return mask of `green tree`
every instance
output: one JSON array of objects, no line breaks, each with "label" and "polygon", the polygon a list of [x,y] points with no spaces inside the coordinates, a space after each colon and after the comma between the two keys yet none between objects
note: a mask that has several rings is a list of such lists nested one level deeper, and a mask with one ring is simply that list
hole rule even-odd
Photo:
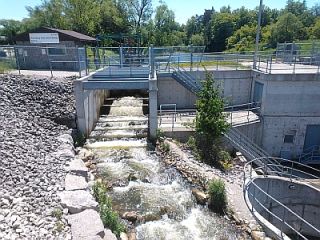
[{"label": "green tree", "polygon": [[1,36],[5,36],[6,38],[7,43],[12,44],[14,44],[15,39],[14,39],[17,34],[21,33],[23,29],[22,25],[20,21],[12,20],[0,19],[0,34]]},{"label": "green tree", "polygon": [[277,23],[273,24],[271,28],[271,35],[270,42],[273,47],[275,47],[278,42],[282,43],[285,42],[292,42],[296,40],[301,40],[306,38],[306,30],[300,20],[294,14],[290,13],[286,13],[282,15],[278,19]]},{"label": "green tree", "polygon": [[213,46],[212,50],[217,52],[219,51],[223,51],[226,49],[227,39],[228,38],[232,35],[235,28],[235,24],[234,17],[231,13],[217,13],[213,18],[211,24],[212,35],[211,44]]},{"label": "green tree", "polygon": [[257,29],[256,25],[253,26],[245,25],[241,27],[241,28],[234,32],[234,34],[230,37],[228,39],[228,46],[227,44],[228,49],[233,49],[237,51],[241,51],[252,50],[255,48],[253,46],[255,42],[256,31]]},{"label": "green tree", "polygon": [[115,4],[117,3],[113,0],[102,0],[100,7],[101,24],[100,25],[101,32],[108,34],[113,33],[125,33],[130,31],[129,26],[128,15],[121,7],[121,5]]},{"label": "green tree", "polygon": [[202,34],[195,34],[191,36],[190,43],[195,46],[203,46],[204,44],[204,38]]},{"label": "green tree", "polygon": [[163,3],[157,7],[155,11],[154,23],[155,31],[155,45],[162,46],[169,45],[173,45],[174,32],[178,30],[179,28],[178,24],[175,21],[175,15],[173,11],[169,9],[167,5]]},{"label": "green tree", "polygon": [[315,24],[312,29],[312,33],[313,37],[318,38],[316,39],[320,39],[320,18],[318,18]]},{"label": "green tree", "polygon": [[223,99],[220,95],[221,94],[218,87],[213,78],[212,73],[206,72],[206,77],[202,84],[202,88],[198,95],[198,99],[196,103],[197,112],[196,119],[196,132],[203,136],[210,142],[216,139],[221,137],[228,129],[229,125],[226,121],[226,116],[223,112],[225,103]]},{"label": "green tree", "polygon": [[100,15],[100,3],[96,0],[65,0],[65,13],[68,19],[69,24],[71,29],[85,34],[94,35],[98,32],[101,20]]},{"label": "green tree", "polygon": [[140,31],[142,26],[146,24],[150,19],[152,15],[153,10],[152,5],[152,0],[120,0],[120,4],[121,4],[128,15],[128,19],[134,29],[135,33],[141,32]]}]

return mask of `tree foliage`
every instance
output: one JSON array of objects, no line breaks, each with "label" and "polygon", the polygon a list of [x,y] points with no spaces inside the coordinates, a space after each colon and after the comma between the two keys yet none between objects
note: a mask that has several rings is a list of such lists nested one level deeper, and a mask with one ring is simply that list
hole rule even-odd
[{"label": "tree foliage", "polygon": [[210,141],[212,141],[222,136],[228,129],[229,125],[226,121],[226,117],[223,112],[225,103],[223,99],[220,95],[221,94],[218,87],[213,78],[212,73],[206,72],[206,77],[202,84],[202,88],[198,94],[198,99],[196,103],[197,112],[196,119],[196,132],[204,136]]},{"label": "tree foliage", "polygon": [[[34,7],[27,7],[29,17],[21,21],[9,20],[1,20],[0,29],[0,35],[7,36],[7,43],[14,43],[14,36],[19,33],[42,26],[73,30],[93,36],[100,34],[142,34],[142,45],[152,44],[157,45],[194,45],[205,44],[207,52],[230,50],[246,51],[254,49],[255,35],[259,8],[249,9],[242,7],[234,10],[229,6],[224,6],[217,12],[213,7],[207,10],[201,15],[191,16],[184,26],[176,22],[174,11],[170,9],[164,1],[160,0],[160,4],[154,9],[152,5],[152,0],[43,0],[40,4]],[[305,0],[287,0],[286,5],[282,10],[274,9],[264,6],[262,14],[261,31],[261,41],[262,48],[274,48],[278,42],[319,38],[320,3],[315,4],[312,8],[308,8]],[[111,41],[106,41],[102,43],[116,45],[121,43]]]}]

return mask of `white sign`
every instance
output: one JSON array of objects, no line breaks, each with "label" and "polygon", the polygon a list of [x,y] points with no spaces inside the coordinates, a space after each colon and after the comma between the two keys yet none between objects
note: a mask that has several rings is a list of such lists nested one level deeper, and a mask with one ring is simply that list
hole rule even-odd
[{"label": "white sign", "polygon": [[31,44],[48,43],[59,43],[59,34],[57,33],[29,33],[30,42]]}]

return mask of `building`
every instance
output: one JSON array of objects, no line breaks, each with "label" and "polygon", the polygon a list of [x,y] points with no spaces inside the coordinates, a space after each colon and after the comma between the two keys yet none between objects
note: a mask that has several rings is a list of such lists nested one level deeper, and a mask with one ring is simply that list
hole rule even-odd
[{"label": "building", "polygon": [[96,39],[91,37],[74,31],[68,30],[55,29],[55,28],[42,27],[17,35],[15,39],[16,43],[15,50],[18,67],[21,69],[40,69],[71,70],[77,71],[80,69],[84,69],[85,65],[85,51],[83,47],[90,44],[95,44]]}]

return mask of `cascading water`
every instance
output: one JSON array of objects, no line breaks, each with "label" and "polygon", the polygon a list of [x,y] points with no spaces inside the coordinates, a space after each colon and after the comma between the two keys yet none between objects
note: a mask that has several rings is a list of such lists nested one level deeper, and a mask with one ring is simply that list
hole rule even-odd
[{"label": "cascading water", "polygon": [[120,216],[126,212],[135,211],[142,217],[136,224],[136,238],[142,240],[175,239],[179,240],[194,239],[204,240],[209,239],[242,239],[242,233],[225,219],[214,214],[205,207],[198,206],[191,192],[190,186],[175,169],[166,167],[155,153],[148,150],[148,145],[146,137],[148,121],[142,110],[143,101],[133,97],[124,97],[114,101],[107,116],[102,115],[96,127],[88,141],[87,146],[93,150],[99,162],[97,166],[98,174],[114,187],[109,193],[113,201],[113,209],[119,212]]}]

